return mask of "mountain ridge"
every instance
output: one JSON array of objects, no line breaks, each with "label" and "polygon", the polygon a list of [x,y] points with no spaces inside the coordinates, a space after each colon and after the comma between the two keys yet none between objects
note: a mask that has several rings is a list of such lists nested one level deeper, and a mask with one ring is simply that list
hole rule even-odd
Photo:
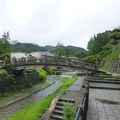
[{"label": "mountain ridge", "polygon": [[[48,51],[52,53],[54,53],[55,50],[56,52],[56,46],[49,45],[43,46],[37,45],[39,44],[27,43],[22,43],[18,42],[14,44],[10,44],[11,50],[11,52],[27,52],[25,53],[36,52],[43,51],[44,52]],[[66,45],[68,46],[63,46],[64,48],[65,54],[63,55],[68,56],[72,56],[81,57],[85,57],[87,54],[87,50],[86,50],[83,48],[70,45]]]}]

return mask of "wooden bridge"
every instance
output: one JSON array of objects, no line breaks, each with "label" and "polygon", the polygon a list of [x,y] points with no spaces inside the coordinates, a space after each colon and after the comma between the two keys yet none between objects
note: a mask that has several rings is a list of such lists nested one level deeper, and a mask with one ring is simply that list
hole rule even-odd
[{"label": "wooden bridge", "polygon": [[24,68],[24,69],[30,66],[34,66],[34,67],[38,66],[42,66],[48,68],[46,67],[52,66],[61,67],[74,68],[83,70],[92,71],[98,71],[97,65],[93,63],[91,63],[85,60],[77,59],[70,58],[58,57],[53,57],[45,56],[45,57],[40,59],[32,58],[28,59],[22,58],[18,60],[15,59],[15,58],[8,64],[7,64],[4,66],[2,67],[5,67],[13,69],[18,69],[22,68],[20,69]]}]

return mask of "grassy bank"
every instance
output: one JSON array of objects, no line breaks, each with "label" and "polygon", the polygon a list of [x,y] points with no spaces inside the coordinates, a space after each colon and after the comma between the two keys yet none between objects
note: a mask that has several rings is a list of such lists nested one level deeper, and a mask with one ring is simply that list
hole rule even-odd
[{"label": "grassy bank", "polygon": [[42,115],[51,102],[54,97],[59,94],[63,94],[67,89],[68,87],[74,83],[77,78],[75,75],[74,77],[70,78],[65,78],[61,81],[63,81],[62,85],[60,85],[60,87],[53,93],[45,97],[39,101],[33,104],[28,105],[26,106],[22,109],[18,111],[13,115],[8,118],[8,120],[37,120],[39,117],[40,116]]},{"label": "grassy bank", "polygon": [[120,42],[118,45],[112,46],[112,48],[111,53],[107,54],[103,59],[101,62],[101,69],[105,69],[103,70],[108,71],[112,73],[113,71],[113,62],[114,64],[119,57],[120,51]]}]

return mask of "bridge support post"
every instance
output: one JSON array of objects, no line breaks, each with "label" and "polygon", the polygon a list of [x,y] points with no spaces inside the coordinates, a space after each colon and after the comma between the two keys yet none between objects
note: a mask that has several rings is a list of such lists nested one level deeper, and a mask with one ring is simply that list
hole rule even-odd
[{"label": "bridge support post", "polygon": [[48,57],[46,53],[45,58],[45,64],[44,68],[47,69],[48,65],[47,67],[48,61]]}]

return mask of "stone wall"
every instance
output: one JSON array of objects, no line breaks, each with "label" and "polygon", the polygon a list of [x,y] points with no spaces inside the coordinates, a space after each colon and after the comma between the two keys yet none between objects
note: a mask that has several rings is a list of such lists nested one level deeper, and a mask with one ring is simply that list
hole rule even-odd
[{"label": "stone wall", "polygon": [[3,93],[9,91],[15,91],[23,88],[30,87],[34,84],[38,83],[40,80],[40,78],[37,72],[33,71],[31,72],[23,72],[23,73],[12,76],[8,76],[0,77],[0,93]]}]

